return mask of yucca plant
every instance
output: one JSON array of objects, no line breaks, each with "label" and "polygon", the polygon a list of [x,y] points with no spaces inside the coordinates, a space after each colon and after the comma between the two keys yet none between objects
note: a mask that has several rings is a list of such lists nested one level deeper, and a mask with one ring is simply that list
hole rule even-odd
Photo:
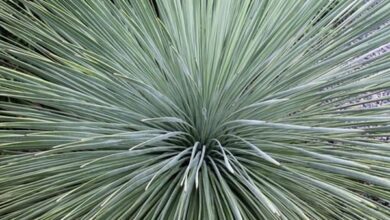
[{"label": "yucca plant", "polygon": [[221,219],[344,219],[389,219],[390,209],[384,205],[390,198],[390,144],[379,139],[390,135],[390,109],[388,105],[367,109],[361,108],[361,104],[390,99],[386,96],[371,100],[371,95],[390,89],[390,54],[385,53],[373,59],[367,59],[371,52],[390,42],[390,26],[382,25],[390,19],[390,1],[321,0],[158,0],[153,2],[142,0],[2,0],[0,4],[0,24],[9,34],[0,40],[2,65],[0,71],[0,219],[7,219]]}]

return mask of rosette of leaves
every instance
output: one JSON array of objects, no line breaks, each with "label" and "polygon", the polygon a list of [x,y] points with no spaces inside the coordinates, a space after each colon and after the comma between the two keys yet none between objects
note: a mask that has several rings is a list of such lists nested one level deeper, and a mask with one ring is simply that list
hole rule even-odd
[{"label": "rosette of leaves", "polygon": [[390,88],[390,54],[385,54],[372,60],[364,59],[367,54],[390,41],[390,27],[375,29],[390,18],[390,1],[216,0],[113,0],[17,0],[0,2],[0,25],[12,35],[0,39],[0,57],[7,65],[0,66],[0,219],[294,219],[389,219],[389,208],[371,198],[390,199],[390,144],[378,141],[378,137],[390,136],[389,106],[366,109],[359,108],[360,104],[387,99],[367,100],[370,95]]}]

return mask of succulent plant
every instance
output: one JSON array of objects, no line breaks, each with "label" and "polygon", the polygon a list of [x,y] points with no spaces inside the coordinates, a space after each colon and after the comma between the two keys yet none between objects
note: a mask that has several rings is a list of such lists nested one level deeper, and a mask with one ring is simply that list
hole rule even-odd
[{"label": "succulent plant", "polygon": [[378,139],[390,135],[390,109],[388,105],[365,109],[360,108],[361,104],[390,99],[386,97],[362,101],[367,96],[390,89],[390,53],[385,53],[372,59],[365,59],[368,53],[390,42],[390,27],[381,25],[390,19],[390,1],[272,0],[114,0],[5,0],[0,2],[0,24],[9,34],[0,39],[0,57],[3,63],[0,69],[0,219],[9,219],[242,219],[389,219],[390,209],[372,198],[390,201],[390,143]]}]

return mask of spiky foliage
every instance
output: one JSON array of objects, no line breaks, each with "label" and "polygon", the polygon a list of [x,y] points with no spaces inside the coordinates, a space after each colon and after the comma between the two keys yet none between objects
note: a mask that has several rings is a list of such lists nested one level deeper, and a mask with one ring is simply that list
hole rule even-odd
[{"label": "spiky foliage", "polygon": [[149,1],[64,0],[0,1],[1,25],[17,38],[1,39],[1,57],[8,65],[0,68],[1,121],[0,126],[0,219],[345,219],[387,219],[390,210],[369,198],[390,199],[390,145],[378,141],[376,137],[389,136],[389,106],[360,110],[357,100],[390,87],[389,53],[374,60],[363,59],[366,54],[390,41],[390,27],[384,27],[379,31],[371,31],[390,18],[390,2],[293,0],[159,0],[154,7]]}]

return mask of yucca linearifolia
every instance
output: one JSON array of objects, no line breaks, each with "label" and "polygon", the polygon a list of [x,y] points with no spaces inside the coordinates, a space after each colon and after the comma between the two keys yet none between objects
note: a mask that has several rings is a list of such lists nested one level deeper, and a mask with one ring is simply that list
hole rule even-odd
[{"label": "yucca linearifolia", "polygon": [[0,1],[0,25],[13,36],[0,39],[0,56],[3,61],[0,72],[0,219],[208,219],[266,219],[389,219],[390,208],[373,199],[390,200],[390,145],[378,138],[390,135],[390,109],[388,105],[362,110],[361,103],[387,99],[367,100],[370,95],[390,88],[390,53],[371,59],[366,59],[366,54],[390,42],[390,26],[379,26],[390,19],[390,1],[256,0],[160,0],[153,2],[142,0],[16,0]]}]

